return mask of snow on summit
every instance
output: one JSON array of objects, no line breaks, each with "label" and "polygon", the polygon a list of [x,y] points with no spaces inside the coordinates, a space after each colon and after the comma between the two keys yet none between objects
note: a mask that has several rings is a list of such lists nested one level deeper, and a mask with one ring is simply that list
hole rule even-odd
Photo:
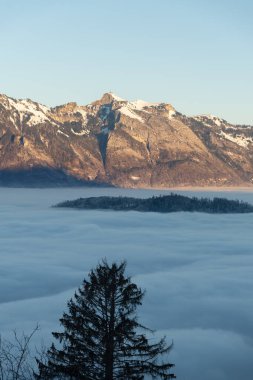
[{"label": "snow on summit", "polygon": [[50,120],[48,118],[46,115],[50,110],[49,108],[45,106],[38,103],[33,102],[29,99],[15,100],[11,98],[8,98],[8,102],[4,103],[7,109],[17,111],[20,116],[22,120],[25,116],[30,118],[29,119],[27,123],[30,127],[31,126],[42,123]]},{"label": "snow on summit", "polygon": [[107,93],[110,95],[111,95],[112,98],[117,101],[120,102],[126,101],[126,100],[111,92]]},{"label": "snow on summit", "polygon": [[137,110],[143,110],[145,108],[158,106],[161,103],[157,103],[147,102],[143,100],[139,99],[138,100],[131,102],[130,101],[131,106]]}]

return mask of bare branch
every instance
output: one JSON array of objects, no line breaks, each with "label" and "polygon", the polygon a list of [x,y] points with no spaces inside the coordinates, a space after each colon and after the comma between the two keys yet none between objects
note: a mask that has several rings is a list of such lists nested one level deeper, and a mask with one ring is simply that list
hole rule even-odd
[{"label": "bare branch", "polygon": [[31,341],[35,333],[39,330],[39,326],[37,324],[29,335],[23,333],[19,335],[15,329],[13,332],[13,338],[9,340],[3,339],[0,335],[0,380],[30,380],[34,379],[33,373],[35,365],[35,358],[31,354]]}]

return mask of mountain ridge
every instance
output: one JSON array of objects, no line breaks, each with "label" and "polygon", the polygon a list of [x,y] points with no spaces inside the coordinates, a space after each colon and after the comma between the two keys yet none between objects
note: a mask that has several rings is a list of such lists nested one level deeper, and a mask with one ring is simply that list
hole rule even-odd
[{"label": "mountain ridge", "polygon": [[[54,173],[64,173],[59,184],[55,176],[55,185],[64,183],[64,176],[71,178],[78,184],[105,184],[114,186],[138,188],[143,187],[213,186],[251,186],[253,182],[253,126],[234,125],[221,118],[211,115],[186,116],[178,112],[170,103],[151,103],[140,100],[128,101],[110,92],[104,94],[101,98],[87,105],[79,105],[73,102],[51,108],[29,99],[19,100],[0,94],[0,186],[8,184],[8,175],[1,175],[1,173],[31,172],[41,169],[50,173],[50,183],[54,184]],[[41,176],[41,185],[47,185],[47,176]],[[32,184],[32,173],[28,182]]]}]

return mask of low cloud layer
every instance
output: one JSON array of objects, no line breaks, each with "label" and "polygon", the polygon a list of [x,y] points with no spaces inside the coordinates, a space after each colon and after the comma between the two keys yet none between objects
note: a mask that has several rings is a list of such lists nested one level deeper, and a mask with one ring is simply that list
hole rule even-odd
[{"label": "low cloud layer", "polygon": [[[83,211],[50,209],[50,205],[66,199],[103,193],[103,189],[60,189],[50,190],[0,189],[0,249],[1,253],[0,280],[0,319],[1,333],[8,337],[12,328],[29,331],[39,322],[41,329],[36,338],[37,342],[42,338],[47,342],[51,341],[50,331],[59,329],[58,320],[61,316],[68,300],[87,274],[102,258],[107,257],[109,261],[127,259],[127,271],[146,292],[143,306],[139,310],[140,321],[175,342],[169,359],[175,363],[177,376],[182,380],[190,379],[221,380],[252,380],[253,334],[253,306],[252,301],[253,279],[252,227],[253,215],[216,215],[181,213],[163,215],[150,213]],[[253,202],[253,193],[228,194],[230,198],[244,199]],[[105,192],[123,193],[115,189]],[[146,191],[142,193],[145,197],[151,193]]]}]

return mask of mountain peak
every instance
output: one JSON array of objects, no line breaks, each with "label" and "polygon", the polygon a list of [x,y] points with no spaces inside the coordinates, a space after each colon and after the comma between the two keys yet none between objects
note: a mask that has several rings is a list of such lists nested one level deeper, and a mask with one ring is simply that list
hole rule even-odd
[{"label": "mountain peak", "polygon": [[104,93],[100,101],[103,103],[110,103],[114,101],[119,102],[126,102],[126,100],[111,92],[106,92],[108,93]]},{"label": "mountain peak", "polygon": [[108,95],[110,96],[115,100],[120,102],[125,101],[126,101],[126,100],[120,97],[114,93],[113,92],[109,92]]}]

